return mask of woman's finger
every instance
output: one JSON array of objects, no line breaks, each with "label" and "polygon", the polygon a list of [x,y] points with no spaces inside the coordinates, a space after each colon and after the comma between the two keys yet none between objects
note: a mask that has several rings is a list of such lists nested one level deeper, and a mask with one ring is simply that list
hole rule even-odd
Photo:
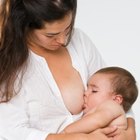
[{"label": "woman's finger", "polygon": [[115,126],[111,127],[108,127],[101,129],[102,133],[105,133],[103,134],[108,135],[112,133],[116,133],[114,132],[117,131],[118,128]]}]

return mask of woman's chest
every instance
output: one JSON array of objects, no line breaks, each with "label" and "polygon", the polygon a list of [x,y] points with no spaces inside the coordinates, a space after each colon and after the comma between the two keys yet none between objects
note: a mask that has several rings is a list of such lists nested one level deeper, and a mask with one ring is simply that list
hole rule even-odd
[{"label": "woman's chest", "polygon": [[48,63],[49,69],[57,86],[59,90],[63,100],[66,107],[72,114],[76,114],[80,113],[82,109],[83,101],[84,85],[81,77],[79,72],[72,66],[72,61],[71,63],[70,57],[66,56],[68,57],[60,58],[59,57],[55,59],[47,61]]},{"label": "woman's chest", "polygon": [[65,112],[73,114],[77,114],[82,111],[83,100],[83,96],[84,90],[86,86],[88,73],[84,59],[81,59],[77,53],[71,53],[71,57],[67,51],[64,51],[62,56],[53,54],[54,55],[48,55],[47,53],[47,56],[43,58],[36,56],[36,55],[32,57],[32,62],[30,65],[29,73],[27,74],[28,76],[26,82],[25,82],[28,88],[29,88],[27,92],[30,92],[28,99],[31,100],[36,96],[37,100],[43,104],[43,108],[45,108],[46,112],[49,110],[48,112],[53,112],[51,108],[59,108],[58,110],[63,112],[67,111]]}]

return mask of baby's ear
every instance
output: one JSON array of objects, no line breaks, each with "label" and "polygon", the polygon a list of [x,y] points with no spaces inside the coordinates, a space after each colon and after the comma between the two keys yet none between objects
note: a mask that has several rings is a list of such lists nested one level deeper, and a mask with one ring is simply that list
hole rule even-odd
[{"label": "baby's ear", "polygon": [[113,96],[113,100],[118,103],[121,104],[122,104],[123,100],[123,99],[122,95],[118,94],[114,95]]}]

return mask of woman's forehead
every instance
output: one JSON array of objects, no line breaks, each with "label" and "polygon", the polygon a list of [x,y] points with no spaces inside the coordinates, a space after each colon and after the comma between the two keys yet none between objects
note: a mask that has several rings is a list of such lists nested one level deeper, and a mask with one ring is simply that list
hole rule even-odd
[{"label": "woman's forehead", "polygon": [[62,32],[68,28],[69,27],[70,27],[72,20],[72,15],[70,14],[66,16],[63,18],[64,19],[53,21],[55,22],[48,23],[47,21],[44,25],[43,31],[44,30],[46,30],[48,32],[54,33],[52,32],[56,33],[57,32]]}]

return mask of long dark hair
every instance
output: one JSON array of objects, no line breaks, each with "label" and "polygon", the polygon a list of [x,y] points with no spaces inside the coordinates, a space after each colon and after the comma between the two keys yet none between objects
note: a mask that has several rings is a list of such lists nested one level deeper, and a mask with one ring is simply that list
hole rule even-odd
[{"label": "long dark hair", "polygon": [[[5,0],[1,2],[0,13],[0,65],[0,102],[4,101],[6,102],[8,101],[16,94],[14,88],[15,82],[17,77],[19,73],[20,72],[25,70],[29,54],[27,43],[27,37],[30,32],[35,29],[39,29],[43,28],[45,22],[54,22],[54,21],[62,19],[71,12],[73,16],[72,22],[71,25],[71,30],[70,34],[69,39],[70,40],[75,18],[77,6],[77,0]],[[20,85],[20,81],[18,84]]]}]

